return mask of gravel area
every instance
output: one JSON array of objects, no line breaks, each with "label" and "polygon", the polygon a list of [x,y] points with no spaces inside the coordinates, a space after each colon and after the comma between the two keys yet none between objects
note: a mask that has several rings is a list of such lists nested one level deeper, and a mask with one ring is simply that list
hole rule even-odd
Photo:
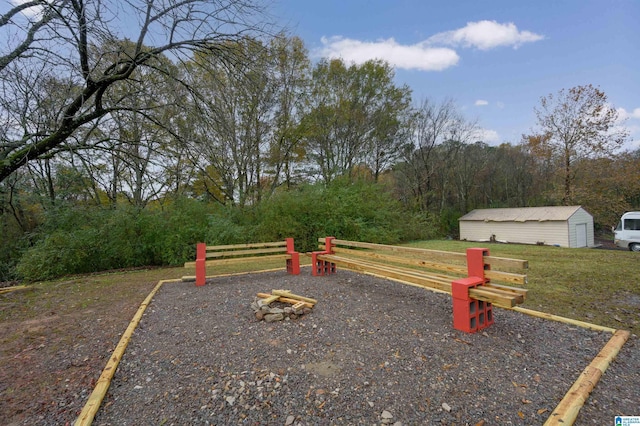
[{"label": "gravel area", "polygon": [[[305,269],[299,277],[277,272],[215,278],[202,288],[190,283],[165,283],[148,308],[125,353],[93,425],[230,425],[332,425],[422,425],[426,424],[471,425],[534,425],[543,423],[585,367],[608,341],[612,335],[494,308],[495,325],[471,335],[452,329],[451,296],[343,270],[332,276],[314,277]],[[640,357],[634,336],[625,346],[596,388],[575,424],[612,424],[615,415],[640,415]],[[284,289],[319,300],[312,312],[297,319],[272,323],[257,321],[250,306],[257,292],[269,292],[273,289]]]}]

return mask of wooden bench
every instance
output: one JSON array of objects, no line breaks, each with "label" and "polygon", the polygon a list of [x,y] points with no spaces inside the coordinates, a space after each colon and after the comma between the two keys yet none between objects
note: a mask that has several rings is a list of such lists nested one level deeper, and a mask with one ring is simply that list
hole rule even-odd
[{"label": "wooden bench", "polygon": [[191,268],[195,267],[196,271],[195,281],[197,286],[201,286],[205,284],[206,280],[206,270],[207,266],[226,264],[244,263],[259,260],[285,259],[287,272],[291,274],[298,275],[300,271],[299,253],[294,250],[294,242],[293,238],[288,238],[283,241],[256,243],[208,246],[204,243],[198,243],[196,249],[197,254],[195,262],[188,262],[183,265],[187,268]]},{"label": "wooden bench", "polygon": [[[527,281],[526,271],[529,263],[525,260],[513,259],[490,256],[488,249],[480,248],[468,249],[466,253],[460,253],[342,240],[328,237],[319,240],[321,251],[312,253],[312,274],[317,276],[334,273],[337,265],[356,271],[395,280],[412,285],[448,293],[454,297],[454,325],[456,317],[456,310],[484,309],[487,318],[475,317],[488,325],[493,322],[491,309],[493,305],[510,308],[525,301],[527,290],[513,285],[525,285]],[[467,320],[466,315],[462,322],[466,324]],[[456,300],[464,301],[456,304]]]}]

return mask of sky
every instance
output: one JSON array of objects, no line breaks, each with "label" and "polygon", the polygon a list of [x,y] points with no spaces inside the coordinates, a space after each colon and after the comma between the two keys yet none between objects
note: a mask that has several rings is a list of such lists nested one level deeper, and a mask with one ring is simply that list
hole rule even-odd
[{"label": "sky", "polygon": [[536,130],[535,107],[539,106],[541,97],[572,87],[591,84],[606,93],[610,105],[619,111],[619,126],[625,126],[631,135],[623,149],[640,149],[640,0],[464,0],[448,1],[404,0],[273,0],[270,13],[292,34],[303,40],[314,62],[322,58],[338,58],[359,64],[370,59],[384,59],[394,67],[397,84],[410,86],[415,104],[427,99],[438,103],[451,98],[468,120],[477,120],[487,143],[494,145],[504,142],[519,143],[523,134],[530,134]]}]

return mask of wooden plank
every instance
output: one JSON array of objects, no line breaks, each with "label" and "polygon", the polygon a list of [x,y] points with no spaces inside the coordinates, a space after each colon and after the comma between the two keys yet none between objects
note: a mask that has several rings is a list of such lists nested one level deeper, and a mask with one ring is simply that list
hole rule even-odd
[{"label": "wooden plank", "polygon": [[288,290],[272,290],[272,294],[281,296],[289,298],[307,302],[309,303],[316,304],[318,300],[298,295],[292,293]]},{"label": "wooden plank", "polygon": [[528,269],[528,261],[526,260],[506,258],[491,256],[484,256],[484,262],[491,265],[493,269],[494,268],[505,268],[522,269],[520,270]]},{"label": "wooden plank", "polygon": [[[334,239],[333,244],[346,246],[379,250],[387,250],[408,253],[422,253],[428,256],[432,256],[442,259],[448,259],[462,261],[466,262],[466,254],[436,250],[424,249],[412,247],[397,246],[362,242]],[[485,256],[484,259],[486,263],[491,265],[496,268],[528,269],[528,261],[519,259],[515,259],[492,256]],[[324,237],[317,240],[321,243],[325,242]]]},{"label": "wooden plank", "polygon": [[[286,259],[290,258],[290,254],[281,254],[277,255],[267,255],[251,257],[245,257],[222,259],[217,259],[207,260],[205,263],[206,266],[211,266],[232,264],[248,262],[257,261],[261,261],[282,259]],[[186,268],[195,268],[195,262],[186,262],[184,266]]]},{"label": "wooden plank", "polygon": [[[462,277],[467,275],[467,270],[466,266],[460,265],[455,265],[429,261],[416,258],[410,258],[397,256],[387,255],[370,251],[349,249],[340,247],[334,247],[333,250],[335,253],[342,254],[364,258],[368,258],[377,259],[389,262],[410,265],[421,266],[430,269],[440,270],[459,275]],[[495,281],[514,284],[525,285],[527,282],[527,276],[524,274],[520,274],[491,270],[485,271],[485,277]]]},{"label": "wooden plank", "polygon": [[222,245],[206,246],[206,250],[208,251],[219,250],[217,251],[224,250],[247,249],[251,248],[274,247],[286,246],[286,241],[278,241],[276,242],[250,243],[244,244]]},{"label": "wooden plank", "polygon": [[451,294],[451,282],[437,277],[431,277],[417,270],[409,270],[373,263],[360,261],[352,259],[344,258],[333,255],[318,255],[319,259],[342,265],[357,271],[371,271],[387,277],[408,281],[421,286],[431,288],[435,288]]},{"label": "wooden plank", "polygon": [[525,300],[527,295],[528,291],[527,289],[511,287],[491,283],[483,285],[489,288],[495,288],[500,290],[505,291],[522,296],[523,301]]},{"label": "wooden plank", "polygon": [[580,410],[586,401],[589,395],[595,387],[601,377],[629,338],[631,332],[624,330],[617,330],[613,336],[574,383],[565,396],[551,414],[543,426],[566,425],[570,425],[574,424]]},{"label": "wooden plank", "polygon": [[175,282],[180,282],[180,278],[171,280],[160,280],[142,303],[128,326],[110,357],[85,405],[74,423],[74,426],[90,426],[108,390],[113,377],[128,344],[147,307],[157,292],[164,283]]},{"label": "wooden plank", "polygon": [[526,274],[519,274],[499,271],[493,270],[485,270],[485,278],[488,278],[493,281],[498,281],[508,283],[523,285],[527,284],[528,280]]},{"label": "wooden plank", "polygon": [[341,254],[347,254],[352,256],[375,259],[382,260],[388,262],[419,266],[426,268],[439,270],[460,275],[461,276],[466,276],[467,272],[467,267],[460,265],[455,265],[429,261],[416,258],[411,258],[389,255],[368,251],[347,249],[339,247],[335,247],[333,252]]},{"label": "wooden plank", "polygon": [[[432,257],[440,259],[455,260],[463,262],[466,262],[466,255],[467,254],[435,250],[424,249],[412,247],[399,246],[352,241],[333,239],[333,244],[352,247],[365,248],[384,251],[390,251],[404,253],[423,254],[426,256]],[[317,241],[324,243],[325,239],[320,239]]]},{"label": "wooden plank", "polygon": [[[319,255],[318,259],[344,265],[358,271],[370,271],[388,277],[411,282],[429,288],[433,288],[451,293],[451,282],[458,277],[452,277],[426,274],[422,271],[384,265],[376,263],[342,257],[334,255]],[[522,303],[524,299],[523,295],[516,292],[509,292],[501,288],[483,286],[483,288],[475,288],[469,290],[469,294],[472,298],[495,304],[496,306],[511,307],[518,303]]]},{"label": "wooden plank", "polygon": [[275,248],[265,248],[242,250],[225,251],[211,252],[207,252],[206,257],[207,259],[220,258],[230,257],[245,256],[250,256],[259,254],[274,253],[279,253],[286,252],[286,247],[277,247]]},{"label": "wooden plank", "polygon": [[[298,303],[303,303],[305,307],[312,308],[314,307],[314,305],[308,302],[301,301],[296,299],[292,299],[285,297],[280,296],[277,301],[288,303],[294,305]],[[257,296],[261,298],[266,298],[272,296],[271,294],[267,293],[258,293]]]},{"label": "wooden plank", "polygon": [[17,286],[12,286],[8,287],[0,288],[0,294],[4,294],[17,291],[23,291],[28,290],[31,288],[25,285],[19,285]]},{"label": "wooden plank", "polygon": [[483,301],[491,303],[497,306],[506,307],[512,307],[516,305],[515,295],[500,293],[494,289],[484,288],[484,286],[480,286],[478,287],[469,289],[469,296],[474,299]]}]

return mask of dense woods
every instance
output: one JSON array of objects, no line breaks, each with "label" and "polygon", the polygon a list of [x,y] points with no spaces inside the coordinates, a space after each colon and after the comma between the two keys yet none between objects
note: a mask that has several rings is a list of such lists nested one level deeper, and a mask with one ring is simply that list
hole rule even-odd
[{"label": "dense woods", "polygon": [[[17,41],[12,51],[3,51],[0,72],[0,280],[49,278],[66,274],[135,266],[179,264],[193,257],[195,242],[234,243],[295,237],[301,251],[312,249],[316,238],[330,233],[343,238],[392,243],[415,239],[457,236],[457,218],[474,208],[579,204],[594,215],[598,227],[609,228],[625,210],[640,207],[640,152],[622,152],[619,148],[627,136],[616,127],[617,115],[603,92],[593,86],[580,86],[542,97],[539,106],[532,105],[538,116],[538,132],[493,147],[481,139],[478,125],[464,116],[453,100],[412,99],[411,88],[397,84],[393,69],[382,60],[357,65],[326,59],[313,63],[301,39],[283,34],[268,36],[252,21],[234,22],[231,31],[217,25],[204,35],[197,32],[223,12],[206,10],[204,2],[190,1],[192,8],[184,17],[171,8],[155,14],[157,19],[175,17],[175,33],[158,45],[145,45],[145,31],[132,41],[106,32],[109,17],[89,8],[72,8],[81,2],[47,2],[58,14],[43,13],[38,22],[20,25],[19,11],[3,16],[2,31],[47,30],[32,53]],[[248,13],[250,2],[229,1],[234,19]],[[67,62],[54,49],[70,49],[78,54]],[[61,16],[69,19],[58,23],[69,33],[50,26]],[[150,32],[156,20],[146,19]],[[240,23],[253,31],[240,30]]]}]

